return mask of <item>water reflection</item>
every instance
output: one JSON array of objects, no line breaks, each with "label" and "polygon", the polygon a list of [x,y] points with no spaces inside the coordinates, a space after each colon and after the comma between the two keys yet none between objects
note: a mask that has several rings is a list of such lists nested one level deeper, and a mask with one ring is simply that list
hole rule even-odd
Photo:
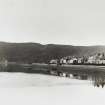
[{"label": "water reflection", "polygon": [[88,80],[92,82],[92,85],[95,87],[100,87],[104,88],[105,84],[105,72],[103,71],[99,71],[95,70],[97,71],[92,71],[78,70],[73,70],[75,71],[71,70],[70,69],[69,73],[67,72],[63,72],[55,70],[53,70],[49,72],[51,73],[49,74],[57,76],[64,77],[72,79],[84,80]]},{"label": "water reflection", "polygon": [[102,87],[102,89],[105,85],[105,73],[103,72],[96,72],[98,71],[91,73],[85,73],[81,74],[83,73],[77,73],[79,72],[75,73],[75,72],[68,75],[70,75],[69,78],[83,80],[88,80],[92,81],[92,85],[95,87]]},{"label": "water reflection", "polygon": [[102,89],[105,85],[105,71],[93,70],[95,69],[90,70],[86,69],[88,70],[84,69],[86,70],[81,69],[77,70],[72,70],[72,69],[68,71],[69,70],[65,71],[67,70],[64,71],[60,70],[60,71],[56,69],[48,71],[46,71],[46,67],[48,70],[47,66],[43,67],[41,67],[34,65],[36,66],[32,68],[32,67],[25,65],[24,66],[19,64],[15,64],[15,65],[13,64],[11,64],[6,67],[0,65],[0,71],[11,72],[20,72],[31,73],[46,74],[51,75],[49,74],[58,76],[62,77],[66,77],[72,79],[84,80],[88,80],[92,81],[92,85],[95,87],[102,87]]},{"label": "water reflection", "polygon": [[99,87],[101,86],[103,88],[105,85],[105,74],[104,73],[101,73],[93,75],[92,76],[93,85]]}]

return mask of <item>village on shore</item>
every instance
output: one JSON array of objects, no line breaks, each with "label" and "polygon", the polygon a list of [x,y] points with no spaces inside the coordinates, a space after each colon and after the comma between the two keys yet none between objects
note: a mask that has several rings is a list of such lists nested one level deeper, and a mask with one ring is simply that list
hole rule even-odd
[{"label": "village on shore", "polygon": [[94,64],[98,65],[102,64],[105,65],[105,54],[103,53],[97,53],[92,55],[91,55],[87,57],[85,56],[81,57],[71,56],[67,56],[60,59],[52,59],[50,62],[50,64],[62,64],[60,65],[65,64],[69,64],[67,65],[74,64]]},{"label": "village on shore", "polygon": [[[77,57],[75,56],[69,56],[63,57],[59,59],[51,59],[49,62],[49,64],[64,65],[105,65],[105,54],[103,53],[98,53],[88,56]],[[6,67],[8,64],[19,64],[16,62],[10,62],[6,59],[5,58],[1,58],[0,61],[0,65],[2,65]],[[41,65],[42,64],[42,65],[46,63],[31,63],[33,64],[31,65],[37,64]],[[28,65],[30,65],[28,63],[26,64],[27,63],[23,63],[21,64]]]},{"label": "village on shore", "polygon": [[[16,64],[16,62],[8,62],[8,60],[4,58],[1,58],[0,61],[0,70],[2,71],[17,72],[15,71],[20,72],[33,72],[46,74],[46,73],[54,76],[65,77],[72,79],[85,80],[89,80],[90,78],[93,82],[93,85],[99,87],[101,86],[103,88],[105,85],[105,79],[104,75],[101,75],[101,78],[100,75],[96,74],[96,75],[92,77],[92,74],[89,72],[85,72],[87,68],[88,67],[84,68],[80,67],[81,68],[76,67],[78,68],[73,67],[75,68],[69,67],[67,68],[64,66],[64,68],[60,69],[62,68],[57,68],[57,66],[48,66],[48,64],[43,65],[45,64],[36,63],[32,63],[31,67],[30,64],[23,64],[14,66],[12,66]],[[91,65],[95,64],[99,65],[101,64],[105,65],[105,54],[103,53],[99,53],[92,55],[88,57],[84,57],[83,55],[83,57],[69,56],[64,57],[58,60],[59,59],[52,59],[50,62],[50,64],[58,64],[58,63],[62,65],[67,65],[74,64],[74,65],[79,64],[77,65],[88,64],[93,64]],[[92,69],[97,69],[95,68],[88,68],[88,71],[92,71]],[[7,64],[13,64],[8,67],[10,68],[5,68],[9,65]],[[80,68],[82,71],[82,73],[79,73]],[[71,72],[70,73],[70,69],[74,71],[74,72]],[[76,69],[79,69],[77,73],[76,71],[75,73]],[[97,68],[99,69],[98,71],[101,69]],[[65,70],[66,69],[66,72]]]}]

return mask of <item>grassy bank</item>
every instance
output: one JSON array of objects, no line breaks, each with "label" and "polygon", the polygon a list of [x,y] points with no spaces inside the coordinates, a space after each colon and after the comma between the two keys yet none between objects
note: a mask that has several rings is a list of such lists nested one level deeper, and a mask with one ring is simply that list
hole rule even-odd
[{"label": "grassy bank", "polygon": [[105,66],[101,66],[89,65],[66,65],[58,66],[54,65],[42,64],[7,64],[9,65],[5,67],[1,65],[0,66],[0,71],[3,72],[20,72],[35,73],[48,73],[48,71],[55,70],[53,71],[58,71],[70,73],[74,72],[81,73],[92,73],[98,71],[96,72],[100,71],[98,72],[102,71],[105,72]]}]

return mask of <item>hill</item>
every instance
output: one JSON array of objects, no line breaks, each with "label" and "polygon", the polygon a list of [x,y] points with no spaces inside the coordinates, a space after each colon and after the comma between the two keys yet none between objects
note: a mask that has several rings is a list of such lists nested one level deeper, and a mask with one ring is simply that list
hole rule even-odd
[{"label": "hill", "polygon": [[105,53],[105,46],[78,46],[66,45],[62,45],[50,44],[44,45],[37,43],[12,43],[0,42],[0,58],[4,57],[8,60],[10,61],[21,62],[29,63],[36,62],[47,62],[51,59],[60,58],[66,56],[70,56],[68,55],[73,56],[73,55],[76,56],[87,56],[97,53],[101,52]]}]

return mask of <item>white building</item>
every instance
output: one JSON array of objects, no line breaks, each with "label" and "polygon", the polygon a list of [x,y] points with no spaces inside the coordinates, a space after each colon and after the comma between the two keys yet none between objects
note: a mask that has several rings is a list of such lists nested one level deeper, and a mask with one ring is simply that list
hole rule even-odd
[{"label": "white building", "polygon": [[87,63],[92,64],[94,64],[96,60],[95,61],[95,56],[90,56],[88,59]]},{"label": "white building", "polygon": [[54,59],[50,61],[50,64],[57,64],[57,59]]},{"label": "white building", "polygon": [[82,58],[78,58],[78,64],[81,64],[82,62]]}]

